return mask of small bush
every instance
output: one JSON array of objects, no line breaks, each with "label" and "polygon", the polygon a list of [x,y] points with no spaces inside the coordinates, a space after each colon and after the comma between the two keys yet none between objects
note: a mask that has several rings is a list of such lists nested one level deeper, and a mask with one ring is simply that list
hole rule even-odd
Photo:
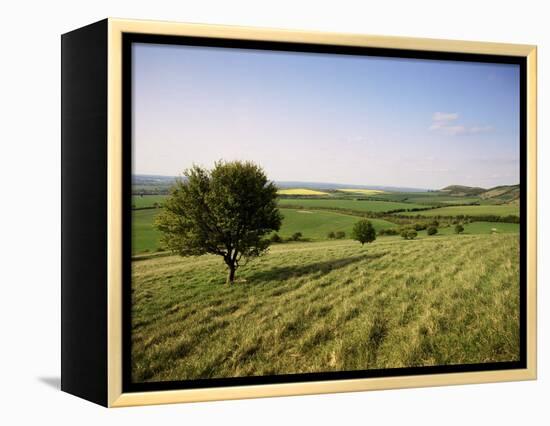
[{"label": "small bush", "polygon": [[332,231],[330,231],[327,235],[328,238],[331,239],[335,239],[336,237],[334,232]]},{"label": "small bush", "polygon": [[429,226],[427,229],[427,234],[431,236],[432,235],[434,235],[438,233],[438,231],[437,227],[433,226]]},{"label": "small bush", "polygon": [[[399,235],[399,230],[396,228],[391,228],[383,230],[386,235]],[[381,230],[380,232],[382,232]]]},{"label": "small bush", "polygon": [[411,240],[417,237],[418,234],[416,230],[412,228],[405,228],[401,230],[400,234],[402,237],[403,238],[407,240]]},{"label": "small bush", "polygon": [[416,230],[412,229],[408,231],[407,238],[408,239],[412,240],[412,239],[416,238],[418,234]]},{"label": "small bush", "polygon": [[459,223],[458,225],[457,223],[454,229],[454,230],[456,234],[460,234],[464,232],[464,228],[462,224]]},{"label": "small bush", "polygon": [[276,233],[275,232],[272,236],[271,234],[270,241],[273,243],[279,243],[283,242],[282,238]]},{"label": "small bush", "polygon": [[426,225],[421,223],[416,223],[414,224],[414,228],[416,231],[420,231],[426,229]]},{"label": "small bush", "polygon": [[303,236],[301,232],[296,232],[288,239],[291,241],[299,241],[302,237]]},{"label": "small bush", "polygon": [[344,239],[346,235],[347,234],[343,231],[337,231],[335,234],[335,238],[338,239]]}]

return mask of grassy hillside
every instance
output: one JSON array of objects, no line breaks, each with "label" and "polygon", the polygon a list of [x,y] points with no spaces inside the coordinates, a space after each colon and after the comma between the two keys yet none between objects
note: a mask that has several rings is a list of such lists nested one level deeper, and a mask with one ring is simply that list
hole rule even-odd
[{"label": "grassy hillside", "polygon": [[451,185],[439,190],[442,192],[455,196],[468,196],[479,195],[487,190],[479,187],[473,187],[461,185]]},{"label": "grassy hillside", "polygon": [[224,284],[226,271],[221,260],[213,255],[194,258],[165,257],[133,262],[132,321],[132,375],[134,381],[149,381],[333,371],[517,360],[519,356],[518,235],[454,235],[410,241],[381,239],[363,248],[356,242],[341,241],[272,246],[269,254],[251,262],[238,271],[236,284],[229,286]]},{"label": "grassy hillside", "polygon": [[508,186],[500,186],[492,188],[481,194],[480,197],[483,199],[493,200],[497,200],[501,202],[513,202],[519,200],[520,196],[520,189],[519,185],[512,185]]}]

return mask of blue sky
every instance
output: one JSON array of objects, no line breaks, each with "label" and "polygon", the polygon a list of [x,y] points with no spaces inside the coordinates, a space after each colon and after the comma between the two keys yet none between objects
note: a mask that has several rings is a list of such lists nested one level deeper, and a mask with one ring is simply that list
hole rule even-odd
[{"label": "blue sky", "polygon": [[217,160],[251,160],[263,166],[271,180],[301,181],[413,187],[436,189],[453,183],[488,187],[519,182],[519,66],[509,65],[404,59],[145,44],[133,44],[133,144],[134,174],[178,175],[194,163],[209,167]]}]

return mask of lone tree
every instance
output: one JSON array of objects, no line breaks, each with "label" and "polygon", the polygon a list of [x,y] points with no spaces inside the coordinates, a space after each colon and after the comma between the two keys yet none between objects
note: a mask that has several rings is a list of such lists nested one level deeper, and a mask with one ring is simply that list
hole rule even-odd
[{"label": "lone tree", "polygon": [[280,230],[282,217],[276,205],[277,187],[268,180],[262,168],[251,162],[236,162],[217,162],[211,171],[195,165],[184,172],[184,178],[177,181],[164,205],[163,211],[156,220],[156,226],[162,233],[161,242],[165,247],[182,256],[202,255],[208,253],[222,256],[228,268],[227,284],[235,280],[235,273],[241,261],[261,255],[268,249],[270,242],[268,236],[271,232]]},{"label": "lone tree", "polygon": [[372,243],[376,238],[376,233],[374,228],[371,222],[367,220],[361,220],[356,222],[353,228],[351,238],[360,242],[362,246],[366,243]]}]

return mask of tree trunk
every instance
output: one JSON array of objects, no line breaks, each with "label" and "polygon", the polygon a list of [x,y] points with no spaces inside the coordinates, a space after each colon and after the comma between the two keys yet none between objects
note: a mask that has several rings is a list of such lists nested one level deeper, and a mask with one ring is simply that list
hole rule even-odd
[{"label": "tree trunk", "polygon": [[227,278],[227,284],[231,284],[234,282],[236,267],[233,265],[229,264],[228,266],[229,270]]}]

